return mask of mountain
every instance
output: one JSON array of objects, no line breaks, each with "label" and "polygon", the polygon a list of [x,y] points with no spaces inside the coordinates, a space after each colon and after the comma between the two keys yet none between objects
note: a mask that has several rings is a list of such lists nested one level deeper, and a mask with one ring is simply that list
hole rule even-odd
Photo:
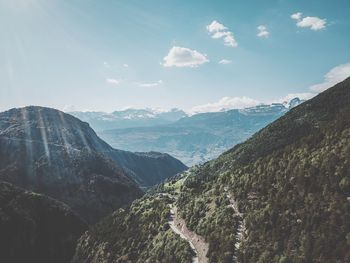
[{"label": "mountain", "polygon": [[117,162],[123,169],[127,174],[130,177],[138,183],[140,187],[145,188],[149,188],[178,173],[180,173],[187,169],[188,167],[182,163],[182,162],[166,153],[152,152],[131,152],[113,149],[104,153]]},{"label": "mountain", "polygon": [[185,112],[179,109],[174,108],[168,111],[157,110],[151,109],[128,109],[119,111],[115,111],[111,113],[101,112],[78,112],[80,111],[68,112],[72,115],[88,123],[97,131],[113,129],[151,126],[168,124],[187,116]]},{"label": "mountain", "polygon": [[[95,226],[80,238],[74,258],[75,262],[145,262],[169,257],[173,262],[187,262],[204,255],[204,262],[311,262],[350,262],[350,256],[350,103],[350,77],[310,100],[297,106],[241,144],[237,145],[214,160],[193,168],[171,179],[155,188],[141,199],[135,201],[130,208],[119,210]],[[189,245],[195,255],[188,253]],[[133,229],[134,224],[139,225],[139,229]],[[99,261],[93,260],[98,255]],[[186,247],[182,241],[188,242]]]},{"label": "mountain", "polygon": [[7,111],[0,114],[0,179],[14,184],[23,188],[46,194],[68,204],[86,220],[92,223],[118,208],[127,205],[136,198],[141,196],[142,192],[134,179],[144,186],[149,186],[154,183],[158,183],[167,176],[171,176],[186,169],[182,163],[165,154],[151,153],[134,153],[116,150],[100,139],[87,123],[83,122],[72,116],[54,109],[33,106]]},{"label": "mountain", "polygon": [[7,183],[0,181],[0,252],[0,258],[1,262],[36,262],[40,263],[49,262],[54,263],[69,262],[73,255],[77,240],[84,231],[87,230],[87,224],[83,221],[66,205],[43,195],[24,190]]},{"label": "mountain", "polygon": [[187,117],[183,117],[177,121],[170,124],[158,126],[108,130],[99,132],[99,136],[116,148],[132,151],[156,151],[169,153],[189,166],[204,162],[217,157],[223,152],[248,138],[257,131],[284,114],[291,108],[302,102],[297,97],[287,104],[277,103],[269,105],[261,105],[254,107],[241,110],[232,110],[220,112],[202,113]]}]

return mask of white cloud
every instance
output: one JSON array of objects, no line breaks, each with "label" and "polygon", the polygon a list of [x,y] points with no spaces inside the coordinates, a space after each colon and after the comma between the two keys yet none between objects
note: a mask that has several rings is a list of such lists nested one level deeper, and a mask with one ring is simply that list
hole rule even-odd
[{"label": "white cloud", "polygon": [[302,13],[300,12],[294,14],[293,15],[292,13],[291,18],[297,21],[297,24],[296,24],[298,27],[307,28],[307,27],[311,29],[312,30],[317,31],[325,28],[327,23],[326,19],[322,19],[317,17],[309,17],[309,16],[302,18]]},{"label": "white cloud", "polygon": [[321,92],[350,77],[350,63],[346,63],[335,67],[328,72],[324,77],[324,82],[314,85],[310,87],[311,92],[296,93],[292,93],[288,94],[284,97],[280,98],[276,100],[264,101],[259,101],[245,96],[241,97],[222,97],[219,101],[196,106],[189,110],[189,113],[192,114],[208,112],[215,112],[233,109],[242,109],[259,105],[263,104],[280,103],[289,102],[293,99],[297,97],[302,100],[308,100],[312,98]]},{"label": "white cloud", "polygon": [[181,47],[175,46],[170,49],[169,53],[165,56],[163,60],[164,60],[163,66],[166,67],[174,67],[172,66],[179,67],[196,67],[209,61],[206,55],[202,54],[195,50],[190,50],[192,49]]},{"label": "white cloud", "polygon": [[219,100],[219,101],[212,103],[208,103],[203,105],[199,105],[192,108],[190,111],[193,114],[197,113],[210,112],[215,112],[232,109],[241,109],[255,106],[262,103],[258,101],[248,97],[224,97]]},{"label": "white cloud", "polygon": [[346,63],[348,64],[343,64],[335,67],[328,72],[324,77],[324,81],[321,83],[311,86],[310,89],[316,92],[321,92],[327,89],[344,80],[349,77],[350,77],[350,63]]},{"label": "white cloud", "polygon": [[278,103],[288,102],[293,99],[296,98],[298,98],[302,100],[308,100],[312,98],[317,95],[316,93],[306,92],[304,93],[292,93],[288,94],[284,97],[274,102],[280,102]]},{"label": "white cloud", "polygon": [[223,38],[225,45],[228,46],[233,47],[237,47],[238,45],[238,43],[236,41],[232,32],[228,30],[229,29],[222,24],[215,20],[211,23],[211,24],[206,27],[208,31],[212,38],[216,39]]},{"label": "white cloud", "polygon": [[219,61],[219,64],[224,64],[222,65],[230,64],[233,62],[231,60],[223,59]]},{"label": "white cloud", "polygon": [[129,65],[125,63],[126,64],[123,64],[124,69],[125,68],[128,68],[129,66]]},{"label": "white cloud", "polygon": [[62,109],[63,112],[71,112],[80,111],[79,108],[75,107],[77,106],[71,105],[65,105]]},{"label": "white cloud", "polygon": [[267,38],[269,35],[270,34],[268,30],[267,31],[267,27],[263,25],[259,25],[257,28],[258,32],[257,35],[258,37],[262,37]]},{"label": "white cloud", "polygon": [[302,13],[300,12],[298,12],[293,14],[292,13],[291,18],[296,20],[300,20],[302,16]]},{"label": "white cloud", "polygon": [[135,83],[140,87],[147,87],[145,88],[155,87],[159,86],[163,84],[163,81],[161,80],[157,80],[159,81],[151,82],[145,82]]},{"label": "white cloud", "polygon": [[257,100],[245,96],[241,97],[222,97],[219,101],[196,106],[192,107],[188,112],[193,115],[193,114],[209,112],[217,112],[235,109],[243,109],[260,105],[269,105],[273,103],[284,103],[289,102],[293,99],[297,97],[302,100],[307,100],[317,95],[317,93],[307,92],[303,93],[293,93],[289,94],[282,98],[276,100],[262,101]]},{"label": "white cloud", "polygon": [[224,26],[224,25],[220,23],[215,20],[211,23],[211,24],[207,26],[207,30],[211,33],[217,32],[220,31],[224,31],[228,29]]},{"label": "white cloud", "polygon": [[121,81],[122,80],[111,78],[107,78],[106,81],[108,84],[115,85],[119,85]]},{"label": "white cloud", "polygon": [[306,17],[297,23],[298,28],[299,27],[310,27],[311,29],[316,31],[321,29],[325,28],[326,23],[326,19],[321,19],[317,17]]}]

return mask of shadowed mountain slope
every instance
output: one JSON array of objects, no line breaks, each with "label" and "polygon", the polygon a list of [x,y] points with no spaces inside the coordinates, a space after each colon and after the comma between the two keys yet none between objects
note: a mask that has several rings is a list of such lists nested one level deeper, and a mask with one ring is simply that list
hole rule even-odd
[{"label": "shadowed mountain slope", "polygon": [[77,240],[82,233],[87,229],[87,224],[83,221],[66,205],[43,195],[24,190],[7,183],[0,181],[0,248],[1,262],[15,263],[20,262],[56,263],[69,262],[73,255]]},{"label": "shadowed mountain slope", "polygon": [[49,195],[68,204],[89,222],[93,222],[118,208],[126,205],[143,194],[133,179],[137,180],[140,184],[148,186],[157,183],[164,178],[171,176],[186,169],[184,165],[170,156],[156,153],[135,153],[115,150],[99,138],[87,123],[83,122],[72,116],[53,109],[33,106],[7,111],[0,114],[0,179],[31,190]]}]

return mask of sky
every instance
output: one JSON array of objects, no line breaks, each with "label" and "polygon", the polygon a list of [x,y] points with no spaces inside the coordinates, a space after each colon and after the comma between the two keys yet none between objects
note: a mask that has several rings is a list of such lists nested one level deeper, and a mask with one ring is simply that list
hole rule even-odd
[{"label": "sky", "polygon": [[220,0],[213,1],[161,0],[0,0],[0,110],[31,105],[47,106],[63,110],[111,111],[128,108],[157,108],[168,109],[176,107],[195,112],[214,111],[224,107],[233,108],[242,108],[260,103],[279,102],[295,97],[309,98],[350,75],[350,1],[346,0]]}]

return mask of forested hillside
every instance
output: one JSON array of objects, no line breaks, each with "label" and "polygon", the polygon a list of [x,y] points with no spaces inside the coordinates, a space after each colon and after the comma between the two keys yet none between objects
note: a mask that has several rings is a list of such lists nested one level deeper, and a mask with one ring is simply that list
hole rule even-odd
[{"label": "forested hillside", "polygon": [[[180,216],[184,219],[188,228],[204,238],[209,246],[207,257],[209,262],[329,262],[350,262],[350,256],[350,78],[295,108],[242,144],[238,145],[215,160],[193,168],[189,171],[159,186],[147,196],[147,201],[138,201],[126,212],[115,214],[82,237],[78,246],[78,255],[82,255],[81,251],[89,251],[89,259],[97,256],[103,244],[105,255],[123,255],[122,247],[114,245],[116,240],[127,245],[128,250],[139,249],[140,236],[166,235],[166,217],[171,212],[167,205],[176,206]],[[142,229],[134,232],[129,230],[135,227],[133,223],[140,220],[140,214],[132,211],[136,208],[144,214],[153,216],[142,217],[145,221],[135,224]],[[152,242],[143,243],[154,246],[161,246],[162,240],[151,238]],[[145,260],[159,254],[149,248]],[[171,243],[177,250],[178,256],[188,250],[179,250],[180,243]],[[120,220],[126,223],[123,229],[114,226]],[[141,261],[140,253],[132,260],[119,261],[124,262]],[[166,257],[174,254],[165,250],[161,256]],[[77,262],[85,262],[87,257],[81,256]],[[178,262],[160,260],[154,262]],[[159,202],[164,203],[159,210]],[[154,224],[157,228],[148,228]],[[192,261],[182,256],[183,260]],[[101,262],[92,260],[88,262]]]},{"label": "forested hillside", "polygon": [[81,237],[73,262],[78,263],[82,262],[86,263],[119,262],[136,262],[140,263],[147,262],[176,262],[181,263],[190,262],[192,257],[192,252],[188,243],[183,240],[171,231],[168,224],[169,216],[169,207],[170,199],[166,197],[158,195],[145,196],[135,201],[129,209],[120,209],[96,225],[88,232]]},{"label": "forested hillside", "polygon": [[[190,178],[185,183],[178,205],[189,226],[204,236],[210,243],[209,257],[212,261],[229,262],[233,251],[242,262],[347,262],[350,258],[350,162],[350,78],[291,111],[244,143],[223,154],[220,158],[203,166]],[[233,228],[229,222],[217,221],[225,211],[221,203],[212,201],[227,197],[226,191],[234,197],[243,216],[235,219],[244,223],[245,229],[242,240],[237,240],[237,224],[232,234],[228,231]],[[234,245],[237,241],[241,246],[236,253]]]}]

